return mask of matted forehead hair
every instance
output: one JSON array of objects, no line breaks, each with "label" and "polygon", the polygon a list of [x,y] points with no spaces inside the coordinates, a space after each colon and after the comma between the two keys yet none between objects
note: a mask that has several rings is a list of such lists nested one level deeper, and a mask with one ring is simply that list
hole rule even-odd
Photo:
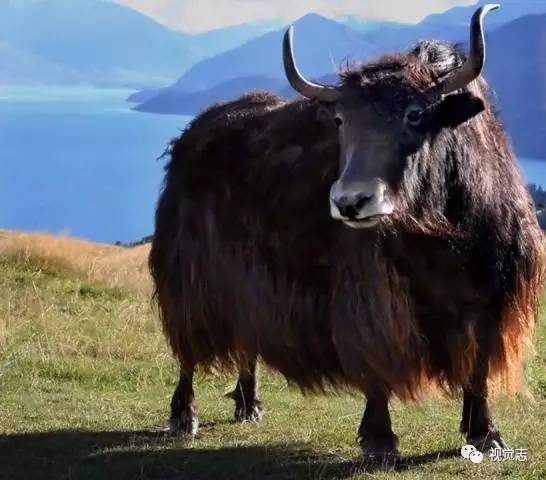
[{"label": "matted forehead hair", "polygon": [[391,80],[402,79],[418,88],[428,86],[435,83],[445,77],[450,73],[463,65],[466,60],[466,56],[459,45],[455,45],[445,42],[434,40],[425,40],[419,42],[411,51],[404,53],[388,54],[364,64],[356,65],[345,65],[340,69],[339,74],[342,85],[361,86]]}]

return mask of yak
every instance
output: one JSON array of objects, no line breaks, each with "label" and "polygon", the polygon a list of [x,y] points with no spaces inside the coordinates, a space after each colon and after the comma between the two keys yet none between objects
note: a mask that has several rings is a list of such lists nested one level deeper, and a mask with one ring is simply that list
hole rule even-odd
[{"label": "yak", "polygon": [[367,399],[357,437],[365,455],[374,458],[397,458],[399,441],[391,426],[389,403],[393,398],[414,402],[433,389],[462,396],[463,404],[460,428],[469,443],[482,450],[506,446],[489,412],[488,395],[501,388],[510,393],[519,389],[524,352],[532,338],[544,266],[543,238],[514,154],[492,102],[490,89],[481,74],[485,59],[484,16],[498,6],[486,4],[477,10],[470,23],[470,50],[467,56],[457,46],[437,41],[421,41],[408,53],[392,54],[342,71],[337,85],[321,85],[303,78],[293,56],[292,27],[286,32],[282,49],[288,83],[305,98],[288,102],[268,92],[248,94],[236,101],[216,105],[196,118],[181,136],[171,144],[164,186],[157,207],[155,232],[149,261],[164,331],[181,366],[180,380],[171,403],[171,429],[176,432],[194,433],[197,427],[192,380],[195,367],[239,367],[239,377],[234,393],[237,420],[259,420],[262,413],[256,378],[257,357],[305,392],[336,388],[358,389]]}]

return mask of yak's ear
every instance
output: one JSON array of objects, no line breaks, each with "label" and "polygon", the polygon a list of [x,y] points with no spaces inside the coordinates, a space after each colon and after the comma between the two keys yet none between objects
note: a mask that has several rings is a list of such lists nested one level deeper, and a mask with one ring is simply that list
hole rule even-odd
[{"label": "yak's ear", "polygon": [[466,93],[447,95],[438,106],[436,112],[436,120],[440,127],[447,128],[451,128],[456,127],[484,111],[485,107],[483,100],[469,92],[464,92]]}]

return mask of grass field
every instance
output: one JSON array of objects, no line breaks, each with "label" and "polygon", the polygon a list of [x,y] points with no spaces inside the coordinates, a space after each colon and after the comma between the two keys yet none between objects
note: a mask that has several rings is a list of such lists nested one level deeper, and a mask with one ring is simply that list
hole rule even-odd
[{"label": "grass field", "polygon": [[492,406],[498,425],[511,447],[528,449],[528,461],[472,464],[457,454],[464,441],[458,432],[460,405],[456,400],[431,400],[419,406],[405,406],[395,402],[392,407],[394,429],[399,434],[404,462],[394,471],[382,471],[361,463],[355,439],[364,401],[358,394],[304,397],[279,376],[263,369],[260,376],[266,412],[262,424],[234,424],[232,402],[222,396],[233,386],[234,377],[198,374],[196,392],[202,429],[194,439],[170,439],[165,433],[170,399],[178,372],[167,348],[149,300],[150,285],[146,272],[147,246],[130,249],[97,245],[61,238],[0,232],[0,478],[5,479],[156,479],[354,479],[381,478],[545,479],[546,471],[546,327],[542,321],[537,337],[536,353],[527,366],[528,384],[534,398],[500,399]]}]

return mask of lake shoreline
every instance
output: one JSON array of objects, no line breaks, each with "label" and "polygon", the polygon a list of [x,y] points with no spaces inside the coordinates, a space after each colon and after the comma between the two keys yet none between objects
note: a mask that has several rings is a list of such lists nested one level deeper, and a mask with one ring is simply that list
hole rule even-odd
[{"label": "lake shoreline", "polygon": [[[0,155],[4,172],[0,179],[0,229],[61,233],[88,240],[114,244],[120,241],[123,245],[135,243],[153,232],[153,215],[163,176],[164,161],[158,161],[171,139],[178,137],[192,117],[152,114],[134,111],[127,99],[130,89],[99,89],[91,87],[12,87],[0,86]],[[546,160],[521,158],[519,162],[525,181],[546,187]]]}]

